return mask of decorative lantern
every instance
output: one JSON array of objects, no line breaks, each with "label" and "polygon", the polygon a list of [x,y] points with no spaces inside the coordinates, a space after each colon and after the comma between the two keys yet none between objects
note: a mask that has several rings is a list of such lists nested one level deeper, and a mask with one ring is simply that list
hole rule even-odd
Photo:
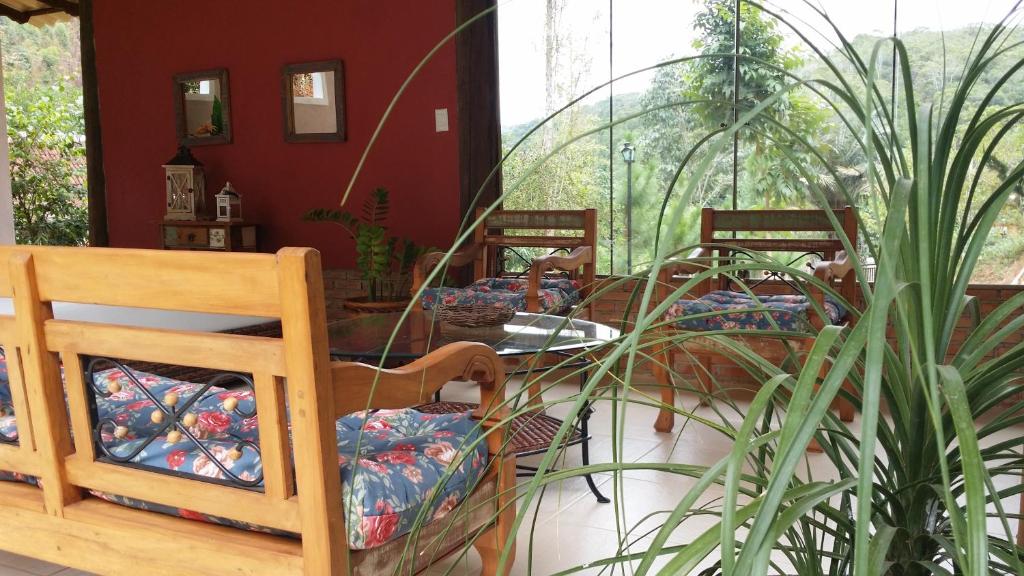
[{"label": "decorative lantern", "polygon": [[242,220],[240,195],[235,191],[230,182],[227,182],[224,188],[215,196],[217,209],[217,221],[229,222]]},{"label": "decorative lantern", "polygon": [[167,209],[166,220],[196,220],[205,213],[205,178],[201,162],[193,157],[189,149],[181,145],[176,155],[163,166],[166,173],[166,191]]}]

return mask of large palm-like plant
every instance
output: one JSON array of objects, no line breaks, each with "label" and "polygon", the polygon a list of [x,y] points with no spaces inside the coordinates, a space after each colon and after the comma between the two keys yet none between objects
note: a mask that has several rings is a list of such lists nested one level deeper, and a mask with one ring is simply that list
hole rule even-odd
[{"label": "large palm-like plant", "polygon": [[[920,106],[911,81],[913,58],[898,40],[900,101],[878,87],[876,62],[883,43],[864,61],[839,32],[844,64],[819,51],[835,78],[810,80],[806,85],[832,104],[858,138],[869,161],[874,199],[886,216],[881,238],[870,247],[879,264],[875,285],[862,282],[863,315],[853,328],[829,327],[819,334],[800,374],[788,374],[738,344],[723,344],[734,358],[762,377],[763,385],[738,428],[729,428],[735,442],[732,453],[717,466],[699,471],[703,480],[684,497],[650,549],[639,573],[644,573],[670,532],[692,513],[688,510],[711,482],[725,485],[720,524],[677,553],[661,573],[684,573],[711,554],[721,555],[715,570],[725,574],[757,574],[791,565],[799,574],[1021,574],[1022,564],[1011,534],[1016,517],[1002,508],[1001,500],[1020,491],[1019,487],[998,490],[993,477],[1008,474],[1021,476],[1020,438],[1004,435],[1024,414],[1024,405],[1017,401],[1020,368],[1024,367],[1024,346],[1011,344],[1024,322],[1018,315],[1024,296],[1013,297],[988,314],[959,347],[954,346],[954,333],[971,306],[967,286],[993,222],[1024,174],[1020,155],[983,197],[978,185],[995,151],[1024,116],[1024,104],[1004,95],[1024,60],[1011,61],[995,84],[979,95],[978,79],[1017,46],[1005,21],[989,29],[979,28],[977,43],[948,101]],[[827,412],[844,381],[853,383],[860,425],[846,426]],[[839,479],[816,480],[801,470],[800,464],[816,436]],[[714,267],[702,276],[764,266],[756,263]],[[808,166],[802,166],[815,195],[825,200]],[[659,322],[657,312],[642,319],[642,328]],[[806,273],[792,269],[787,273],[814,282]],[[793,135],[811,148],[805,136]]]},{"label": "large palm-like plant", "polygon": [[[1020,482],[999,490],[997,476],[1020,477],[1024,461],[1018,453],[1024,439],[1006,433],[1024,420],[1024,402],[1018,402],[1019,370],[1024,369],[1024,344],[1012,344],[1024,324],[1024,294],[1014,296],[972,325],[964,342],[954,346],[955,331],[974,308],[966,289],[986,239],[1005,201],[1024,178],[1022,158],[993,162],[993,155],[1024,117],[1024,104],[1008,92],[1024,62],[1006,58],[1018,48],[1009,15],[998,26],[980,27],[971,53],[947,98],[922,106],[912,84],[913,58],[898,39],[879,42],[869,56],[861,56],[823,11],[818,14],[839,40],[833,50],[807,43],[829,72],[827,78],[802,79],[775,67],[789,79],[783,88],[748,108],[736,122],[716,130],[687,150],[667,192],[659,224],[661,240],[647,278],[634,291],[638,314],[630,333],[606,348],[580,396],[548,401],[570,403],[570,417],[559,433],[568,434],[572,417],[587,409],[587,399],[609,377],[617,384],[608,404],[616,411],[614,437],[618,455],[631,403],[658,404],[633,386],[643,364],[656,361],[655,351],[665,346],[683,346],[695,333],[658,331],[667,306],[709,276],[769,269],[825,290],[829,288],[805,270],[788,268],[754,254],[745,261],[709,262],[709,268],[686,281],[666,302],[653,301],[658,270],[678,249],[672,245],[694,190],[737,131],[758,129],[757,117],[773,127],[762,135],[775,143],[820,206],[827,206],[839,193],[857,205],[866,186],[874,213],[885,223],[869,241],[866,252],[879,264],[873,285],[859,272],[861,303],[846,303],[861,311],[855,326],[824,328],[797,369],[767,361],[727,332],[701,333],[762,383],[750,405],[720,399],[711,407],[720,418],[676,408],[678,413],[710,434],[725,434],[734,442],[730,454],[712,466],[667,462],[609,463],[551,471],[559,450],[553,446],[520,494],[520,525],[551,482],[584,473],[611,472],[618,502],[623,502],[622,472],[639,467],[697,479],[662,516],[639,553],[630,526],[619,524],[624,545],[619,554],[594,560],[576,571],[633,562],[635,574],[651,573],[657,560],[662,574],[702,573],[744,575],[778,572],[814,575],[1021,574],[1024,568],[1012,537],[1016,517],[1003,508],[1002,500],[1021,491]],[[843,178],[806,136],[766,112],[789,90],[809,90],[841,120],[866,158],[866,180]],[[709,514],[708,499],[720,521],[684,546],[668,546],[669,537],[691,518]],[[894,92],[881,87],[878,54],[894,49],[900,59]],[[843,424],[828,409],[840,393],[857,406],[861,416],[855,424]],[[826,477],[816,479],[805,464],[811,442],[817,442],[828,464]],[[613,121],[613,125],[670,107],[691,107],[697,102],[669,99],[656,108]],[[806,33],[769,7],[757,6],[806,40]],[[608,124],[555,147],[541,163]],[[536,171],[536,165],[504,188],[507,196]],[[620,280],[594,292],[594,299],[630,280]],[[514,413],[527,410],[515,395],[507,401]],[[979,79],[996,71],[998,80],[982,88]],[[658,65],[726,56],[705,54]],[[857,247],[846,241],[847,251],[857,264]],[[742,54],[751,66],[773,66]],[[468,222],[459,240],[465,239],[477,223]]]}]

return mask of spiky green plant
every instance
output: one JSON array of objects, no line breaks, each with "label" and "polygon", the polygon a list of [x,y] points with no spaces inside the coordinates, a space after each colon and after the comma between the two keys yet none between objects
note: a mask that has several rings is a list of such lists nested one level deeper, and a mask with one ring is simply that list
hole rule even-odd
[{"label": "spiky green plant", "polygon": [[[546,400],[546,404],[569,403],[570,409],[561,437],[595,394],[613,414],[613,462],[551,471],[561,451],[553,445],[521,492],[517,528],[526,530],[530,508],[552,483],[589,472],[611,472],[622,549],[564,573],[612,570],[630,563],[632,572],[664,574],[699,573],[741,575],[795,572],[802,575],[1022,574],[1021,550],[1012,542],[1016,515],[1003,508],[1002,500],[1021,492],[1019,479],[1009,488],[997,489],[996,476],[1022,477],[1024,437],[1006,432],[1024,421],[1024,402],[1017,400],[1024,361],[1024,344],[1013,344],[1024,323],[1024,294],[1012,297],[972,325],[964,342],[954,347],[954,332],[973,307],[967,285],[998,213],[1024,177],[1024,161],[999,159],[996,181],[983,195],[978,184],[995,163],[993,154],[1024,117],[1024,105],[1007,90],[1024,64],[1019,56],[997,69],[998,63],[1020,47],[1010,23],[1018,7],[996,27],[979,27],[975,46],[951,89],[937,102],[922,105],[912,83],[914,58],[897,39],[879,42],[864,59],[823,11],[818,15],[840,40],[835,50],[816,47],[798,25],[772,9],[749,2],[797,33],[826,68],[829,77],[801,79],[786,71],[787,85],[745,110],[737,122],[709,134],[687,150],[665,197],[679,197],[674,209],[662,209],[657,256],[635,287],[636,316],[632,331],[606,346],[579,396]],[[829,289],[804,270],[784,267],[760,256],[714,262],[659,303],[653,296],[658,271],[668,258],[686,251],[669,243],[682,218],[694,188],[737,131],[756,128],[755,118],[767,121],[791,140],[777,145],[808,184],[808,194],[824,207],[839,193],[856,204],[865,187],[883,224],[877,237],[867,239],[867,251],[879,264],[873,286],[859,273],[860,301],[856,324],[823,328],[797,368],[768,361],[726,331],[703,334],[762,384],[752,402],[741,405],[720,394],[712,398],[711,413],[672,408],[691,425],[705,427],[704,434],[724,434],[734,443],[729,455],[712,465],[620,461],[623,433],[631,404],[659,405],[636,386],[641,368],[659,360],[653,352],[664,345],[681,348],[698,333],[660,330],[667,306],[707,277],[768,268],[823,290]],[[786,91],[809,90],[837,115],[867,159],[867,183],[842,178],[805,134],[794,133],[766,112]],[[637,527],[624,522],[623,472],[639,468],[697,480],[659,515],[649,542],[637,548]],[[668,538],[691,519],[711,513],[719,520],[685,545],[668,546]],[[890,92],[879,83],[879,54],[894,47],[899,56],[898,91]],[[839,394],[856,405],[860,418],[853,424],[841,423],[828,409]],[[594,133],[653,111],[648,110],[576,136],[551,150],[549,157]],[[576,376],[578,372],[534,374],[549,386]],[[610,279],[592,298],[634,283],[634,279]],[[814,469],[806,463],[812,440],[824,449]],[[526,413],[518,394],[509,394],[513,413]],[[978,80],[994,73],[999,79],[983,92]],[[856,264],[858,251],[834,224]],[[536,170],[505,186],[507,196]],[[823,458],[829,464],[827,477],[814,478]],[[662,107],[692,107],[694,102],[675,100]],[[477,223],[468,221],[459,238],[464,241]],[[608,379],[616,385],[598,395],[598,385]],[[753,66],[771,64],[741,54]],[[555,366],[570,366],[582,353]],[[393,109],[408,80],[387,110]]]}]

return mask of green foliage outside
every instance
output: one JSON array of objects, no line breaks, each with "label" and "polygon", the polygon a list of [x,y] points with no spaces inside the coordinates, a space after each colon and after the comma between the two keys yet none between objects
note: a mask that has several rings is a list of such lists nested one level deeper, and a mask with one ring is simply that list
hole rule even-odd
[{"label": "green foliage outside", "polygon": [[59,24],[42,28],[20,25],[2,18],[0,29],[4,52],[4,78],[16,237],[18,244],[86,245],[88,237],[87,195],[85,185],[84,134],[78,31],[77,24]]},{"label": "green foliage outside", "polygon": [[[571,145],[538,167],[534,164],[574,135],[606,125],[608,102],[578,104],[522,143],[502,168],[506,190],[530,170],[536,171],[505,199],[506,208],[573,209],[592,207],[599,209],[599,273],[625,273],[625,225],[626,167],[617,150],[622,141],[630,141],[637,145],[637,160],[633,167],[633,222],[632,240],[634,268],[642,267],[654,254],[657,218],[664,206],[671,210],[724,123],[730,125],[733,111],[733,24],[731,0],[706,0],[692,24],[700,33],[689,54],[706,57],[661,67],[644,94],[615,95],[615,117],[619,119],[644,111],[641,117],[616,125],[611,155],[606,130]],[[864,224],[863,233],[876,238],[886,215],[878,203],[864,201],[871,196],[865,156],[851,131],[819,96],[804,86],[785,93],[738,133],[736,202],[739,209],[817,207],[820,203],[808,193],[812,180],[823,188],[828,205],[838,207],[849,204],[859,207]],[[740,53],[750,59],[741,62],[740,114],[748,111],[798,77],[820,77],[826,73],[823,62],[806,47],[790,47],[785,35],[789,28],[751,4],[742,5],[743,36]],[[915,30],[900,35],[913,59],[915,96],[924,104],[949,102],[971,50],[976,50],[977,26],[948,31]],[[673,248],[680,249],[697,242],[700,207],[732,208],[733,164],[731,145],[722,148],[695,185],[682,226],[668,233]],[[975,282],[1008,283],[1024,268],[1024,246],[991,238],[974,273]],[[976,209],[1017,161],[1024,146],[1024,132],[1013,127],[982,172],[972,208]],[[1020,189],[1000,213],[997,224],[1010,238],[1024,234],[1023,196]],[[980,74],[979,86],[989,88],[1022,55],[1019,47],[999,57]],[[892,51],[883,50],[878,63],[878,91],[891,95]],[[855,50],[865,62],[879,37],[862,35],[850,40]],[[1016,81],[997,96],[1005,102],[1019,101],[1024,85]],[[516,126],[502,134],[508,150],[530,126]],[[910,128],[900,123],[896,134],[906,150]],[[982,88],[965,103],[968,109],[979,106]],[[843,74],[853,71],[850,61],[835,59]],[[807,138],[810,146],[796,145],[793,133]],[[689,160],[673,188],[673,178],[689,154]],[[614,205],[609,205],[609,185],[614,191]],[[559,105],[569,102],[572,95],[565,93]],[[971,116],[959,117],[963,128]],[[609,225],[612,210],[615,214],[613,230]],[[610,183],[609,160],[614,171]]]}]

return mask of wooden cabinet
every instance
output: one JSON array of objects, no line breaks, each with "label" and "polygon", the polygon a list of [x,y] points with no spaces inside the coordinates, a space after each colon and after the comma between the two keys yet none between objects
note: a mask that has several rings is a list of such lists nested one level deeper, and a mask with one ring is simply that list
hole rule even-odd
[{"label": "wooden cabinet", "polygon": [[187,250],[204,250],[234,252],[239,251],[258,251],[257,225],[243,222],[199,221],[167,221],[161,224],[164,249]]}]

